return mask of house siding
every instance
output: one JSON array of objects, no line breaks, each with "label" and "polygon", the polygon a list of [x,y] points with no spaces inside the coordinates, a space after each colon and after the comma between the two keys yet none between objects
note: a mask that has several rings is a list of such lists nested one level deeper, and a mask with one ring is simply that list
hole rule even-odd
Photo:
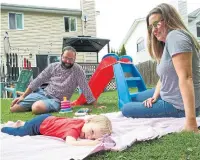
[{"label": "house siding", "polygon": [[186,26],[188,25],[188,21],[187,6],[187,1],[185,0],[171,0],[169,3],[175,7],[179,13],[182,19]]},{"label": "house siding", "polygon": [[[150,59],[151,59],[147,51],[146,40],[147,42],[147,36],[145,30],[146,32],[146,24],[145,20],[143,20],[139,22],[138,23],[134,31],[131,36],[127,42],[125,46],[127,51],[127,54],[133,58],[134,65],[135,64],[136,64],[144,62]],[[139,52],[137,52],[137,40],[140,38],[144,38],[145,50],[143,50]]]},{"label": "house siding", "polygon": [[[192,34],[197,38],[197,23],[200,23],[200,13],[193,21],[189,22],[189,29]],[[200,37],[198,37],[199,43],[200,41]]]},{"label": "house siding", "polygon": [[[83,34],[85,35],[92,36],[96,36],[96,15],[95,0],[82,0],[81,6],[82,8],[82,15],[86,15],[88,18],[88,20],[86,24],[86,27],[84,27],[84,32]],[[82,25],[84,26],[84,24]]]},{"label": "house siding", "polygon": [[[13,10],[1,9],[1,39],[3,39],[5,35],[5,32],[8,32],[11,49],[11,53],[16,53],[20,56],[18,57],[19,61],[19,67],[23,66],[21,62],[23,58],[28,58],[34,68],[36,65],[36,55],[60,55],[62,50],[63,37],[79,36],[84,34],[86,36],[96,36],[95,5],[94,0],[90,1],[83,0],[83,11],[88,14],[88,20],[86,28],[84,28],[83,23],[81,19],[81,15],[77,16],[66,14],[46,13],[42,12],[26,11],[17,11]],[[24,28],[21,30],[13,30],[9,29],[8,22],[9,12],[22,13],[24,18]],[[74,32],[65,32],[64,17],[77,17],[77,30]],[[93,54],[77,53],[77,61],[82,62],[87,62],[88,60],[92,62],[96,62],[97,56]],[[1,41],[1,50],[0,55],[5,65],[4,45],[4,41]],[[29,56],[30,52],[33,55],[31,59]]]},{"label": "house siding", "polygon": [[[2,20],[1,21],[1,37],[3,37],[5,32],[7,31],[9,35],[9,38],[10,44],[12,48],[12,53],[18,53],[16,54],[21,55],[27,59],[30,52],[34,55],[39,54],[60,54],[62,50],[62,45],[63,37],[81,35],[82,31],[81,20],[79,17],[75,17],[77,18],[77,31],[75,32],[65,32],[64,25],[64,16],[69,16],[67,15],[60,15],[44,13],[26,12],[18,12],[24,14],[24,29],[22,30],[12,30],[8,29],[8,13],[12,11],[6,10],[2,10],[1,15]],[[1,55],[3,52],[3,40],[1,43]],[[32,65],[35,66],[35,61],[33,57],[32,61]]]},{"label": "house siding", "polygon": [[180,16],[181,14],[182,19],[186,26],[188,26],[188,21],[187,6],[187,1],[185,0],[179,0],[178,3],[178,9]]}]

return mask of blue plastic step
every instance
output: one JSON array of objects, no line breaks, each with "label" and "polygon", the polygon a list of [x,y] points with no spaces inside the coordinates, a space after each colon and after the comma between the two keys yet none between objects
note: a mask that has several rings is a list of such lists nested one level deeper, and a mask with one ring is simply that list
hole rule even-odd
[{"label": "blue plastic step", "polygon": [[137,81],[142,79],[139,77],[128,77],[130,78],[125,78],[126,81]]},{"label": "blue plastic step", "polygon": [[135,93],[130,93],[131,99],[136,97],[138,93],[139,92]]},{"label": "blue plastic step", "polygon": [[141,80],[141,78],[139,77],[128,77],[130,78],[125,78],[126,82],[127,82],[128,88],[135,87],[137,87]]}]

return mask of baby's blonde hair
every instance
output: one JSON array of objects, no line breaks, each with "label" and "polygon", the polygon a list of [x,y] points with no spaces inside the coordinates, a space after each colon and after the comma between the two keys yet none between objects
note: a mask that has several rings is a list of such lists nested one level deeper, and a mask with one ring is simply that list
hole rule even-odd
[{"label": "baby's blonde hair", "polygon": [[97,124],[100,128],[101,133],[102,135],[109,134],[109,136],[112,132],[112,128],[111,121],[105,116],[101,115],[97,115],[97,116],[92,117],[88,119],[88,122],[91,123]]}]

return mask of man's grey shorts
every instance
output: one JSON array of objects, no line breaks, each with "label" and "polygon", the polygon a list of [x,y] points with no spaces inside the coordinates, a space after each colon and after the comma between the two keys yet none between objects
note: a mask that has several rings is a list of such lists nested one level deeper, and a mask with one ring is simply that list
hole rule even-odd
[{"label": "man's grey shorts", "polygon": [[42,100],[45,104],[47,111],[48,112],[52,112],[59,111],[60,109],[60,102],[56,101],[56,100],[49,96],[45,96],[45,91],[44,93],[43,89],[38,89],[37,91],[32,93],[25,97],[25,99],[23,101],[19,102],[19,105],[25,109],[25,110],[30,111],[32,110],[32,105],[37,101]]}]

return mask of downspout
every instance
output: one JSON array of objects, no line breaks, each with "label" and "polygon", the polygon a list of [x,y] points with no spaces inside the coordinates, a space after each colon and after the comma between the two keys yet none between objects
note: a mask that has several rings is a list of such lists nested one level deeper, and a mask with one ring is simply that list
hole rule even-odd
[{"label": "downspout", "polygon": [[84,34],[84,22],[82,18],[84,14],[83,13],[83,0],[80,0],[81,6],[82,16],[81,14],[82,26],[82,34],[84,37],[85,32]]},{"label": "downspout", "polygon": [[108,49],[108,53],[110,53],[110,48],[109,41],[107,45]]},{"label": "downspout", "polygon": [[97,52],[97,63],[99,63],[99,52]]}]

